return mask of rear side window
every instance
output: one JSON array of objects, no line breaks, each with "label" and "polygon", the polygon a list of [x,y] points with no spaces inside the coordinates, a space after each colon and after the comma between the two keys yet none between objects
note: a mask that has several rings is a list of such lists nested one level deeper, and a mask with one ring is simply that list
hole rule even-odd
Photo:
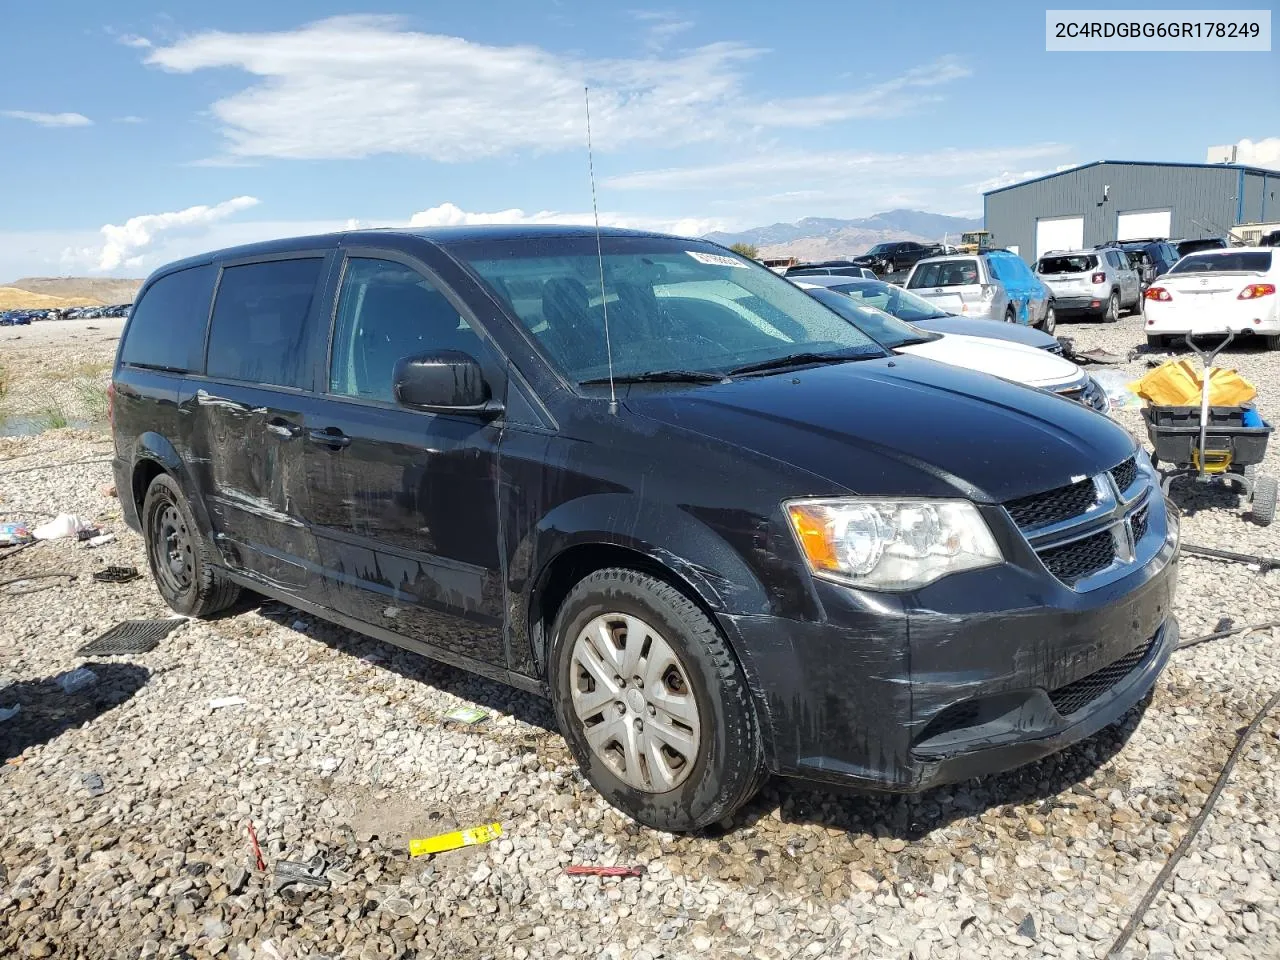
[{"label": "rear side window", "polygon": [[1217,254],[1191,254],[1181,260],[1170,270],[1170,274],[1221,272],[1267,272],[1271,266],[1273,254],[1269,252],[1251,251]]},{"label": "rear side window", "polygon": [[908,284],[909,288],[944,287],[976,284],[980,282],[976,260],[956,260],[920,264],[913,273]]},{"label": "rear side window", "polygon": [[191,372],[200,370],[205,330],[216,271],[212,264],[183,270],[163,276],[152,284],[131,311],[121,355],[122,362],[129,365],[182,372]]},{"label": "rear side window", "polygon": [[324,261],[321,257],[272,261],[224,268],[218,289],[209,338],[207,373],[210,377],[289,387],[310,388],[317,336],[307,323]]},{"label": "rear side window", "polygon": [[[1055,275],[1087,272],[1096,268],[1098,262],[1095,255],[1074,255],[1072,256],[1055,256],[1045,257],[1040,260],[1037,268],[1039,273],[1043,275]],[[1108,258],[1114,257],[1114,253],[1109,253]]]}]

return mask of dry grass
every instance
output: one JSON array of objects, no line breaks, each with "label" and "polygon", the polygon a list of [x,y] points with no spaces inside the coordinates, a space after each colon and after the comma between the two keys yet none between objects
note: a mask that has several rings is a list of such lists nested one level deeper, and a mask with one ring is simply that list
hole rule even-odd
[{"label": "dry grass", "polygon": [[56,368],[45,373],[45,378],[57,381],[85,381],[102,380],[108,377],[113,367],[113,361],[82,361],[63,368]]},{"label": "dry grass", "polygon": [[24,309],[65,308],[80,306],[95,306],[102,305],[102,301],[90,298],[77,297],[65,298],[38,293],[11,286],[0,286],[0,310]]}]

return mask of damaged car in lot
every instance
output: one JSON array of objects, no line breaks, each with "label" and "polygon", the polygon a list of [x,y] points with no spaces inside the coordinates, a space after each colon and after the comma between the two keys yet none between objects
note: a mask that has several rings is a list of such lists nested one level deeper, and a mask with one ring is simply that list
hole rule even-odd
[{"label": "damaged car in lot", "polygon": [[1122,718],[1150,691],[1177,641],[1172,604],[1179,532],[1146,455],[1117,423],[1045,393],[916,357],[894,355],[787,280],[710,242],[619,230],[527,226],[359,232],[277,241],[195,257],[162,268],[145,281],[119,346],[110,389],[115,474],[126,521],[142,534],[162,598],[178,613],[206,617],[230,606],[243,588],[551,700],[562,733],[586,776],[608,801],[640,822],[665,830],[694,830],[730,817],[770,773],[892,791],[913,791],[1015,766],[1055,752]]}]

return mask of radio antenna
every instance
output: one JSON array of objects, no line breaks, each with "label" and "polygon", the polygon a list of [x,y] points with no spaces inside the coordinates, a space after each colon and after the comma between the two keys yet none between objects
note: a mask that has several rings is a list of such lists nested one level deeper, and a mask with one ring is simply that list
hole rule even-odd
[{"label": "radio antenna", "polygon": [[616,415],[618,408],[615,389],[608,316],[607,297],[603,262],[602,247],[594,174],[589,102],[589,87],[584,86],[584,97],[586,109],[586,120],[589,172],[597,250],[601,297],[610,393],[609,412]]}]

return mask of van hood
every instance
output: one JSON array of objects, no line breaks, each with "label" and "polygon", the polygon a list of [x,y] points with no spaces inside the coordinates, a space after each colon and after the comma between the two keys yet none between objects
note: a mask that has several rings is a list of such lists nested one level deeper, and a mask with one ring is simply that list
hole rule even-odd
[{"label": "van hood", "polygon": [[1081,373],[1079,367],[1070,361],[1041,349],[1010,342],[962,335],[944,334],[935,341],[902,347],[896,352],[909,354],[1000,377],[1039,388],[1056,387],[1079,380]]},{"label": "van hood", "polygon": [[[634,414],[789,463],[854,493],[873,496],[962,496],[978,502],[998,502],[1049,490],[1114,467],[1136,452],[1133,436],[1109,419],[1051,394],[916,357],[901,356],[787,371],[674,390],[629,389],[625,404]],[[830,490],[797,489],[793,495],[824,494]]]}]

